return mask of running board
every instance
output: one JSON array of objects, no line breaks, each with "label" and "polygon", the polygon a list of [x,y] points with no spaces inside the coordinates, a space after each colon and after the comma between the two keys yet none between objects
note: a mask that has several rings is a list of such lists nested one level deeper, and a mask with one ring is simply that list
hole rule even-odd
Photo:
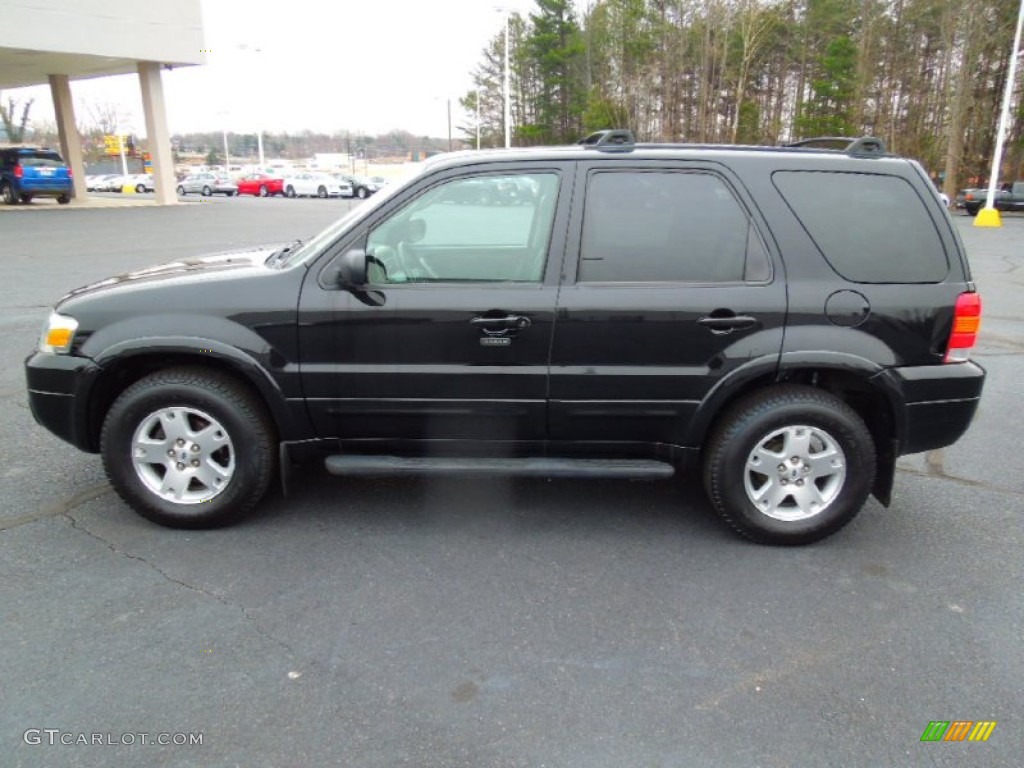
[{"label": "running board", "polygon": [[334,455],[326,458],[325,463],[328,473],[340,476],[354,476],[456,475],[466,477],[490,477],[494,475],[524,477],[645,479],[672,477],[676,471],[671,464],[653,460],[616,460],[549,458],[448,458],[437,457],[415,458],[368,455]]}]

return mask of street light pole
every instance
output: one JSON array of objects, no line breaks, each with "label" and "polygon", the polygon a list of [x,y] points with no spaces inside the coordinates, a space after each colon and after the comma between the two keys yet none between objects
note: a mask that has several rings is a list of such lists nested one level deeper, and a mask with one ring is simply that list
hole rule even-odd
[{"label": "street light pole", "polygon": [[224,162],[225,176],[229,176],[229,162],[228,139],[228,132],[226,127],[223,132],[224,150],[224,156],[225,154]]},{"label": "street light pole", "polygon": [[977,213],[974,224],[979,227],[1001,227],[1001,218],[998,211],[994,207],[995,192],[1001,165],[1005,135],[1009,130],[1010,106],[1016,78],[1016,69],[1022,29],[1024,22],[1024,0],[1021,2],[1007,76],[1003,101],[996,139],[996,144],[985,207]]},{"label": "street light pole", "polygon": [[452,140],[452,129],[451,106],[451,99],[450,96],[447,100],[447,115],[448,137],[448,150],[450,153],[453,149]]}]

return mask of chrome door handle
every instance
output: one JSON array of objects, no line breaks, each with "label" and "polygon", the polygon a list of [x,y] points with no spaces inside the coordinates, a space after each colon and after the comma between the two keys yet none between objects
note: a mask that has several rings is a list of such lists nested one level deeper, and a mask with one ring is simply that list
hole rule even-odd
[{"label": "chrome door handle", "polygon": [[531,325],[531,321],[528,317],[521,315],[510,315],[503,317],[487,317],[483,316],[475,317],[470,320],[471,324],[481,329],[484,333],[495,335],[515,331],[523,330],[527,328]]}]

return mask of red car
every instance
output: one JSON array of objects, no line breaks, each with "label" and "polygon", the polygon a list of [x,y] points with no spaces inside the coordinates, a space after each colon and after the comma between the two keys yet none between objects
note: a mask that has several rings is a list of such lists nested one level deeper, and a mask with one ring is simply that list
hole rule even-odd
[{"label": "red car", "polygon": [[273,176],[261,173],[254,173],[241,178],[237,183],[239,195],[250,194],[255,196],[264,197],[275,195],[284,195],[283,184],[283,177]]}]

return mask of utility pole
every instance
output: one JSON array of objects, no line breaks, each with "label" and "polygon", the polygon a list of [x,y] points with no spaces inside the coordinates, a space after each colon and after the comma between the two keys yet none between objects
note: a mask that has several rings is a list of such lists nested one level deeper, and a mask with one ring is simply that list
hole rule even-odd
[{"label": "utility pole", "polygon": [[510,141],[511,131],[510,99],[509,72],[509,13],[507,7],[503,11],[505,15],[504,44],[504,74],[503,78],[504,96],[504,121],[505,147],[509,148],[511,145]]}]

